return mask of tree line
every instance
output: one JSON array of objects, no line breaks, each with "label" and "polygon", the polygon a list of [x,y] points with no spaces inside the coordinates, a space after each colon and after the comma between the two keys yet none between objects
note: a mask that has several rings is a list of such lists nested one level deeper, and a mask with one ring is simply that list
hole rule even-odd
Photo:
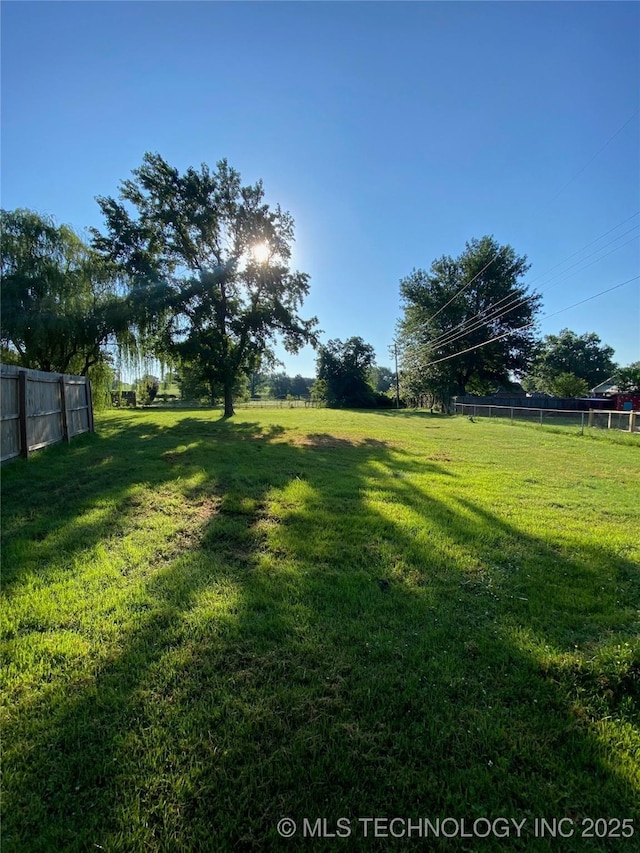
[{"label": "tree line", "polygon": [[[428,270],[416,269],[400,282],[402,316],[395,328],[400,374],[376,365],[373,347],[358,336],[321,344],[317,318],[300,315],[309,289],[309,275],[290,268],[295,225],[289,213],[266,203],[262,182],[243,186],[239,173],[221,159],[213,171],[205,164],[181,173],[157,154],[147,153],[130,178],[121,182],[117,197],[97,197],[104,222],[103,230],[91,228],[87,239],[47,216],[23,209],[1,212],[2,307],[0,337],[3,360],[43,370],[89,375],[95,380],[110,373],[114,349],[122,359],[151,358],[173,366],[185,395],[223,401],[225,417],[233,414],[233,399],[239,395],[313,396],[331,406],[390,406],[398,389],[404,404],[447,407],[453,395],[490,392],[522,382],[524,389],[566,396],[580,395],[614,375],[622,390],[640,387],[639,363],[620,370],[613,360],[613,351],[593,333],[578,335],[568,329],[539,341],[535,325],[542,298],[526,286],[527,259],[489,236],[469,241],[460,256],[435,259]],[[316,378],[290,377],[278,369],[273,347],[278,340],[292,355],[308,344],[317,349]]]}]

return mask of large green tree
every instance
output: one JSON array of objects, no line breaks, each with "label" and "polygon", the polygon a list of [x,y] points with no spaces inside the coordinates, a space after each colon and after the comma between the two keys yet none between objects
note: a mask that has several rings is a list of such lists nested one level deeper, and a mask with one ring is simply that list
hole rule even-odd
[{"label": "large green tree", "polygon": [[94,247],[120,267],[130,280],[132,297],[142,309],[141,325],[151,338],[157,356],[168,355],[194,367],[210,388],[223,387],[225,416],[233,415],[233,389],[239,376],[254,371],[278,335],[289,352],[295,353],[305,344],[315,342],[315,319],[303,320],[298,314],[309,288],[307,274],[289,270],[294,232],[293,218],[278,206],[272,209],[265,203],[262,182],[243,187],[239,173],[221,159],[214,172],[204,163],[199,170],[190,167],[182,174],[157,154],[147,153],[132,179],[121,182],[119,200],[103,197],[97,199],[106,220],[106,234],[94,230]]},{"label": "large green tree", "polygon": [[620,367],[615,373],[613,379],[620,392],[627,393],[640,391],[640,361],[636,361],[624,367]]},{"label": "large green tree", "polygon": [[375,353],[373,347],[365,342],[361,337],[353,337],[344,342],[338,339],[331,340],[325,345],[319,348],[317,360],[317,377],[319,381],[318,387],[323,388],[327,404],[332,407],[368,407],[375,406],[377,402],[375,393],[369,382],[369,373],[375,362]]},{"label": "large green tree", "polygon": [[116,273],[112,266],[88,247],[70,227],[56,224],[52,218],[24,209],[0,212],[1,234],[1,344],[9,359],[23,366],[48,371],[85,374],[105,360],[105,345],[116,338],[130,342],[130,317],[126,300],[119,294]]},{"label": "large green tree", "polygon": [[616,365],[612,358],[614,352],[613,348],[602,343],[598,335],[592,332],[579,335],[565,327],[558,335],[548,334],[542,341],[529,373],[522,385],[529,391],[540,391],[555,394],[556,380],[562,374],[571,374],[585,381],[589,389],[612,377],[616,369]]},{"label": "large green tree", "polygon": [[451,396],[468,392],[485,393],[526,373],[535,349],[534,319],[540,300],[539,295],[529,292],[522,279],[529,268],[526,256],[518,256],[510,245],[501,246],[490,236],[468,242],[459,257],[443,256],[432,263],[429,272],[418,268],[400,282],[403,316],[398,325],[397,334],[401,357],[401,378],[403,397],[415,400],[429,399],[448,407]]}]

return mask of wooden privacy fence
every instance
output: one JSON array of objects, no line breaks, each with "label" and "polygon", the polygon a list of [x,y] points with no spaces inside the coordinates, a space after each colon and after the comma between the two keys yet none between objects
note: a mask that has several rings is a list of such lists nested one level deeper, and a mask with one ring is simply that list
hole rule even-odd
[{"label": "wooden privacy fence", "polygon": [[90,381],[86,377],[38,371],[0,364],[1,395],[0,462],[19,456],[28,457],[30,452],[64,440],[69,442],[72,437],[94,429],[93,412]]}]

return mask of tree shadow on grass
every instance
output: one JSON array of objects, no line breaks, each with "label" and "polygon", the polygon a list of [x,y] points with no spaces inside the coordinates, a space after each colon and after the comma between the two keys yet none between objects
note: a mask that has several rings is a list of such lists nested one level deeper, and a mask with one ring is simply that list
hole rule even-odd
[{"label": "tree shadow on grass", "polygon": [[[539,658],[513,633],[516,625],[556,648],[569,650],[573,627],[563,616],[567,592],[577,580],[580,564],[456,493],[446,501],[413,482],[413,475],[429,470],[431,478],[457,486],[444,464],[418,461],[382,442],[357,442],[315,433],[293,444],[282,430],[264,431],[256,425],[184,418],[169,429],[156,431],[131,464],[129,486],[152,468],[147,482],[153,489],[181,477],[185,509],[197,507],[203,519],[182,549],[148,576],[131,597],[119,648],[90,675],[57,684],[18,705],[6,728],[7,801],[11,809],[4,836],[5,850],[179,850],[276,849],[298,843],[280,841],[274,826],[280,818],[353,817],[353,837],[342,842],[347,849],[384,849],[389,839],[363,839],[356,817],[527,817],[530,826],[522,839],[482,841],[482,850],[548,850],[547,841],[532,839],[533,817],[637,816],[637,789],[611,765],[611,753],[590,723],[576,716],[564,682],[544,671]],[[587,574],[588,596],[574,615],[584,643],[599,642],[598,617],[590,618],[589,601],[597,596],[598,577]],[[522,591],[539,592],[552,557],[557,589],[546,592],[547,614],[524,607]],[[633,565],[619,558],[605,584],[631,589]],[[478,841],[458,839],[418,841],[433,850],[476,850]],[[89,453],[84,461],[100,473],[94,489],[108,488],[110,464]],[[606,843],[574,838],[563,843],[563,850],[609,849]],[[630,630],[630,610],[622,608],[610,630]],[[535,570],[525,583],[508,567],[517,561]],[[130,436],[142,440],[141,423]],[[71,510],[61,523],[74,526]]]},{"label": "tree shadow on grass", "polygon": [[110,417],[106,432],[81,437],[70,446],[57,446],[27,461],[20,460],[3,473],[3,522],[2,526],[3,588],[6,593],[27,574],[38,584],[47,584],[52,564],[62,564],[71,573],[75,557],[90,552],[98,542],[107,544],[126,535],[132,518],[140,511],[139,490],[149,488],[160,491],[165,485],[175,483],[174,461],[179,458],[186,463],[197,458],[188,444],[204,436],[214,436],[218,441],[251,442],[273,438],[283,431],[277,424],[265,431],[257,423],[243,422],[231,424],[221,420],[210,422],[181,417],[174,426],[164,426],[161,421],[151,422],[147,419],[132,421],[130,416]]}]

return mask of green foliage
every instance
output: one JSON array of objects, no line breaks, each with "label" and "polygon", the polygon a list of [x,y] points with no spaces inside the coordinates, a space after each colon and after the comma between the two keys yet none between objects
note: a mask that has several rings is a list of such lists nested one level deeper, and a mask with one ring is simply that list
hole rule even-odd
[{"label": "green foliage", "polygon": [[270,395],[274,398],[285,398],[288,393],[290,393],[291,385],[291,378],[283,371],[271,374],[268,379],[270,390]]},{"label": "green foliage", "polygon": [[160,386],[160,379],[157,377],[150,374],[145,374],[136,384],[137,398],[142,405],[150,405],[155,399],[158,393]]},{"label": "green foliage", "polygon": [[554,383],[558,376],[565,373],[571,374],[585,381],[589,390],[611,377],[617,367],[612,359],[614,352],[613,348],[607,345],[603,345],[598,335],[594,333],[577,334],[569,329],[564,329],[557,335],[548,335],[542,340],[530,371],[523,381],[523,386],[529,391],[540,391],[554,394]]},{"label": "green foliage", "polygon": [[207,402],[211,405],[215,405],[221,399],[222,391],[222,387],[217,383],[208,383],[197,365],[185,363],[180,369],[176,377],[176,381],[180,389],[181,399],[194,402]]},{"label": "green foliage", "polygon": [[[419,269],[400,281],[400,288],[404,314],[398,325],[398,339],[400,346],[402,395],[410,401],[448,406],[451,396],[468,392],[483,393],[508,382],[511,375],[520,376],[527,370],[535,348],[532,324],[541,299],[538,295],[530,294],[521,279],[529,268],[525,256],[517,256],[512,247],[499,245],[491,236],[467,242],[464,252],[456,258],[444,256],[432,263],[429,272]],[[501,337],[492,343],[478,347],[494,337]],[[472,351],[456,355],[474,347]]]},{"label": "green foliage", "polygon": [[627,393],[640,391],[640,361],[636,361],[625,367],[618,368],[613,377],[613,381],[617,386],[620,392]]},{"label": "green foliage", "polygon": [[359,337],[353,337],[343,343],[340,339],[331,340],[324,346],[320,347],[317,360],[317,378],[327,384],[322,387],[326,396],[324,398],[330,407],[371,407],[378,404],[377,396],[369,383],[369,372],[375,361],[374,348]]},{"label": "green foliage", "polygon": [[328,384],[327,380],[321,379],[316,379],[311,388],[311,399],[314,403],[319,404],[326,405],[328,397]]},{"label": "green foliage", "polygon": [[115,377],[115,371],[106,357],[88,368],[87,375],[91,383],[92,396],[94,409],[100,411],[111,407],[111,390],[113,386]]},{"label": "green foliage", "polygon": [[295,398],[305,397],[309,396],[310,389],[314,381],[313,379],[303,378],[301,374],[296,374],[291,381],[291,389],[289,393]]},{"label": "green foliage", "polygon": [[120,187],[120,202],[108,197],[97,199],[106,220],[106,235],[93,230],[95,248],[118,265],[131,284],[131,300],[137,304],[140,327],[150,335],[157,355],[168,355],[183,365],[191,364],[208,388],[223,387],[226,417],[233,414],[233,388],[240,376],[256,370],[275,339],[280,336],[288,352],[296,353],[302,345],[315,342],[315,318],[303,321],[298,312],[309,290],[307,274],[288,269],[294,235],[294,221],[288,213],[265,204],[262,183],[242,187],[239,173],[220,160],[214,173],[203,163],[199,171],[191,167],[182,175],[158,155],[146,153],[141,166]]},{"label": "green foliage", "polygon": [[314,378],[306,378],[298,374],[294,377],[290,377],[284,371],[272,374],[267,377],[266,382],[268,386],[270,396],[274,398],[285,398],[289,395],[293,398],[300,398],[309,396],[311,388],[314,383]]},{"label": "green foliage", "polygon": [[374,390],[380,393],[385,393],[395,387],[395,374],[390,368],[382,366],[375,366],[369,369],[368,381]]},{"label": "green foliage", "polygon": [[550,384],[553,394],[558,397],[582,397],[589,395],[589,386],[587,381],[571,373],[565,372],[555,376]]},{"label": "green foliage", "polygon": [[13,360],[23,366],[42,370],[84,375],[105,358],[103,346],[116,339],[130,344],[130,318],[126,301],[118,293],[116,272],[111,264],[92,250],[66,225],[57,226],[52,219],[30,210],[0,211],[2,233],[1,252],[1,339],[3,350],[13,353]]}]

